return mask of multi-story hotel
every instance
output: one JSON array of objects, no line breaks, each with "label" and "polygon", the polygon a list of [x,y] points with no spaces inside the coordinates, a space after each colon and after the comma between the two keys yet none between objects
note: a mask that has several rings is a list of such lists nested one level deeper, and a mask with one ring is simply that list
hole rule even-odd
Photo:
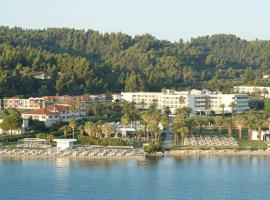
[{"label": "multi-story hotel", "polygon": [[[231,113],[232,111],[230,104],[234,102],[236,106],[235,108],[235,112],[241,112],[249,110],[248,101],[248,95],[244,94],[223,94],[219,92],[212,92],[205,90],[178,91],[170,90],[159,92],[125,92],[121,93],[121,100],[125,100],[131,102],[135,102],[138,108],[145,108],[149,107],[151,103],[156,103],[159,109],[163,109],[168,106],[173,114],[177,108],[188,107],[192,109],[193,114],[200,112],[210,112],[221,113],[223,109],[225,113]],[[224,105],[224,108],[221,106]]]},{"label": "multi-story hotel", "polygon": [[[104,102],[109,101],[105,94],[101,94],[97,95],[91,95],[71,96],[66,95],[60,96],[45,96],[40,98],[36,97],[36,98],[31,97],[27,99],[25,99],[17,97],[5,98],[3,102],[4,109],[13,108],[20,110],[33,110],[43,108],[47,106],[56,104],[64,102],[68,102],[75,101],[83,104],[84,105],[89,106],[96,102]],[[1,107],[1,99],[0,101],[0,109]]]},{"label": "multi-story hotel", "polygon": [[18,97],[14,97],[10,98],[4,99],[4,109],[13,108],[20,110],[30,110],[44,108],[45,106],[45,100],[42,98],[34,98],[32,97],[27,99],[23,99]]},{"label": "multi-story hotel", "polygon": [[22,113],[22,115],[23,119],[27,119],[31,118],[36,120],[43,121],[47,127],[51,126],[60,122],[68,122],[72,116],[77,120],[81,119],[86,116],[86,110],[82,108],[78,108],[74,111],[72,111],[70,110],[70,106],[64,105],[55,105],[51,106],[48,106],[48,107],[35,110],[28,112]]},{"label": "multi-story hotel", "polygon": [[89,95],[71,96],[66,95],[60,96],[45,96],[41,98],[45,99],[47,105],[51,105],[63,102],[76,101],[81,103],[87,106],[91,105],[96,102],[104,102],[108,101],[108,100],[105,94],[101,94],[97,95]]}]

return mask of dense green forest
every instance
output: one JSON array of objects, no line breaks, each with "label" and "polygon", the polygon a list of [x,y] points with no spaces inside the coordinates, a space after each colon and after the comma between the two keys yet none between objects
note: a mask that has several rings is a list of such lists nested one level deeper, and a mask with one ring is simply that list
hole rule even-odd
[{"label": "dense green forest", "polygon": [[[79,30],[63,28],[50,28],[42,30],[34,30],[18,28],[2,27],[0,29],[0,97],[17,95],[30,96],[37,96],[61,94],[67,94],[71,95],[89,93],[130,91],[160,91],[163,87],[179,89],[195,87],[200,88],[204,87],[217,90],[230,91],[231,85],[241,83],[270,85],[270,80],[262,80],[262,74],[269,74],[270,64],[270,41],[247,41],[232,35],[224,35],[224,34],[194,38],[189,41],[170,42],[165,40],[159,40],[148,34],[132,37],[122,33],[107,33],[103,34],[92,30]],[[34,72],[42,72],[47,75],[48,79],[41,80],[33,78]]]}]

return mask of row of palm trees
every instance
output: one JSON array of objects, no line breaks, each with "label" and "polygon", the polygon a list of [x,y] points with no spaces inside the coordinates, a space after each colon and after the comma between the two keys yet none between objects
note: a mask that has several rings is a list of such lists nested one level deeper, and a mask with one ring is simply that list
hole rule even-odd
[{"label": "row of palm trees", "polygon": [[[147,142],[153,141],[157,141],[159,138],[160,129],[160,125],[162,125],[163,129],[167,129],[169,122],[168,113],[162,113],[158,108],[157,110],[157,105],[153,103],[148,109],[138,110],[134,103],[123,102],[121,106],[122,108],[121,119],[121,123],[123,127],[127,127],[133,122],[140,122],[141,125],[144,125],[144,130],[138,132],[139,138],[143,136]],[[73,139],[75,136],[75,130],[79,130],[82,137],[85,133],[90,136],[99,137],[103,137],[107,138],[111,135],[117,133],[113,126],[109,123],[105,123],[101,122],[98,123],[88,122],[82,125],[78,125],[74,117],[72,114],[68,126],[64,126],[60,129],[64,132],[64,137],[66,137],[71,128]],[[71,108],[71,112],[74,114],[77,107]]]},{"label": "row of palm trees", "polygon": [[243,130],[246,129],[248,134],[248,139],[251,139],[251,137],[253,130],[257,130],[259,135],[259,139],[261,139],[262,128],[268,128],[270,132],[270,118],[262,111],[250,111],[246,113],[242,114],[233,115],[232,117],[224,117],[224,115],[221,116],[209,117],[196,116],[192,118],[189,115],[190,111],[181,109],[177,111],[177,112],[175,117],[173,121],[173,126],[174,142],[175,144],[179,143],[183,143],[184,138],[190,133],[192,129],[196,129],[197,132],[200,136],[203,128],[208,129],[217,129],[220,136],[223,129],[226,129],[228,137],[231,137],[234,129],[236,129],[238,133],[238,138],[242,140]]},{"label": "row of palm trees", "polygon": [[146,142],[150,142],[158,141],[159,139],[160,134],[161,130],[165,130],[168,128],[169,122],[169,118],[168,113],[164,112],[162,112],[158,109],[157,108],[157,104],[153,103],[146,109],[141,110],[143,111],[138,111],[137,109],[133,110],[134,108],[130,107],[124,112],[122,117],[121,120],[121,124],[125,127],[129,126],[130,123],[134,121],[139,121],[141,125],[142,124],[144,128],[142,132],[139,133],[141,138],[142,134],[144,137]]},{"label": "row of palm trees", "polygon": [[85,133],[86,134],[93,137],[100,138],[109,138],[112,133],[115,133],[114,127],[109,123],[99,123],[87,122],[77,127],[76,121],[71,119],[68,125],[62,127],[61,129],[64,133],[64,136],[66,139],[71,128],[73,137],[74,139],[75,130],[77,129],[80,133],[80,137],[83,137]]}]

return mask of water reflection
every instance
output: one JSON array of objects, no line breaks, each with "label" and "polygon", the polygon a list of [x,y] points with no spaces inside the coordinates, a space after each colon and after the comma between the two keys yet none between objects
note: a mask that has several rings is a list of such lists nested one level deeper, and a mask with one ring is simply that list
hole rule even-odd
[{"label": "water reflection", "polygon": [[[123,199],[135,200],[140,199],[156,200],[167,199],[259,199],[270,199],[270,196],[268,184],[270,177],[269,169],[270,165],[270,156],[246,155],[235,156],[213,155],[197,155],[193,156],[175,156],[156,157],[138,161],[134,160],[92,159],[69,159],[65,158],[49,159],[0,158],[0,199],[21,199],[25,200],[46,199],[50,199],[54,200],[61,199],[71,200],[76,199],[110,199],[114,200]],[[140,162],[145,164],[138,164]]]},{"label": "water reflection", "polygon": [[0,157],[0,162],[4,162],[7,164],[17,164],[21,165],[25,162],[31,161],[38,162],[48,162],[53,161],[57,169],[71,168],[78,164],[81,167],[87,168],[92,167],[97,167],[101,168],[108,169],[116,165],[125,166],[133,165],[133,164],[141,167],[146,166],[156,166],[161,163],[172,164],[183,164],[192,162],[198,164],[198,165],[209,162],[215,162],[221,166],[225,164],[229,165],[233,165],[240,166],[246,165],[247,162],[255,166],[262,164],[270,164],[270,155],[183,155],[179,156],[174,156],[152,157],[140,160],[134,160],[100,159],[81,159],[59,158],[38,158],[16,157]]}]

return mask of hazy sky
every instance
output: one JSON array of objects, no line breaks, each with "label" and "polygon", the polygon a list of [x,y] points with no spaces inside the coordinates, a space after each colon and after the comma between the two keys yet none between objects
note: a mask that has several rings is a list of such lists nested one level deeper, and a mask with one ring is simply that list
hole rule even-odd
[{"label": "hazy sky", "polygon": [[198,36],[219,33],[231,33],[246,39],[270,39],[270,0],[0,0],[0,25],[11,26],[19,26],[27,28],[66,27],[82,29],[93,29],[102,32],[123,32],[132,35],[149,33],[160,39],[167,39],[173,41],[178,41],[181,37],[185,40]]}]

